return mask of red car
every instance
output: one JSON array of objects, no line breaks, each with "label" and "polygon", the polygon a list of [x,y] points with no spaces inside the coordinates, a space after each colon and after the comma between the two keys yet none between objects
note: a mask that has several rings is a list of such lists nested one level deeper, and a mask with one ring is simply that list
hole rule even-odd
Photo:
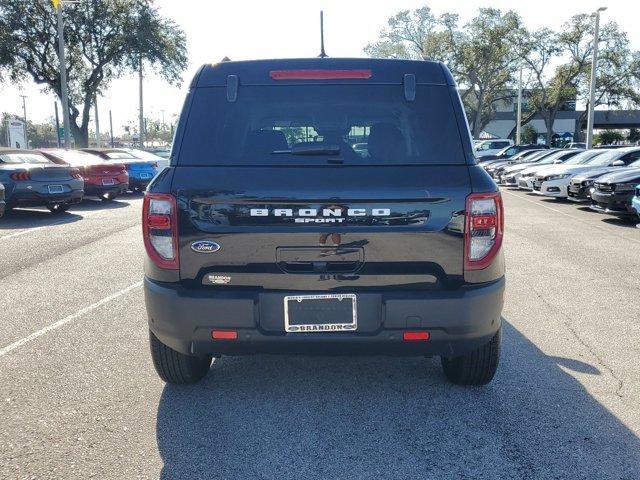
[{"label": "red car", "polygon": [[108,162],[95,155],[80,151],[75,150],[55,149],[41,149],[40,151],[48,158],[55,163],[62,164],[68,164],[79,169],[80,173],[84,180],[84,188],[85,196],[95,196],[100,198],[105,201],[109,201],[114,199],[120,194],[126,193],[129,186],[129,177],[124,164]]}]

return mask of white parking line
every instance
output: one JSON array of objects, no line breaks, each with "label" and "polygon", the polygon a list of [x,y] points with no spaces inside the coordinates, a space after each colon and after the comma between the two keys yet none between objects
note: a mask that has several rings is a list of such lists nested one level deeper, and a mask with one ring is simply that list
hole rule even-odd
[{"label": "white parking line", "polygon": [[80,310],[41,329],[19,340],[0,349],[0,357],[1,357],[22,346],[54,330],[59,328],[89,312],[128,293],[133,290],[142,286],[142,281],[135,283]]},{"label": "white parking line", "polygon": [[[39,226],[41,227],[30,228],[0,237],[0,241],[5,240],[41,230],[46,228],[63,224],[70,223],[67,219],[61,219],[60,221],[51,223],[47,225]],[[93,211],[86,213],[82,214],[82,219],[87,218],[93,216],[101,211]]]},{"label": "white parking line", "polygon": [[579,222],[600,230],[606,233],[614,235],[622,239],[630,241],[636,243],[640,243],[640,241],[632,238],[615,233],[609,229],[605,228],[601,226],[585,220],[557,209],[536,201],[527,198],[521,195],[511,192],[507,190],[501,189],[502,194],[503,192],[527,202],[557,213],[568,217]]}]

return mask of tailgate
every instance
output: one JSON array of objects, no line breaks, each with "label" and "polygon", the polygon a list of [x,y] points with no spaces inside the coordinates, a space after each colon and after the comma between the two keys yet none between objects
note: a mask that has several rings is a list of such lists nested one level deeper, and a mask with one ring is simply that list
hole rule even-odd
[{"label": "tailgate", "polygon": [[[393,166],[181,167],[175,169],[172,189],[179,201],[180,276],[183,283],[198,286],[207,285],[296,290],[334,290],[441,287],[461,279],[463,274],[463,234],[465,199],[471,189],[466,165],[428,166]],[[196,248],[194,242],[216,242],[221,248]]]}]

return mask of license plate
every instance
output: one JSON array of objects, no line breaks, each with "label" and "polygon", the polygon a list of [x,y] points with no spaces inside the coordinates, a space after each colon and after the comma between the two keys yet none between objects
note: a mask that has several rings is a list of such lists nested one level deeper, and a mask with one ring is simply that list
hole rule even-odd
[{"label": "license plate", "polygon": [[112,178],[108,178],[106,179],[102,179],[102,185],[106,186],[113,185],[115,184],[115,180]]},{"label": "license plate", "polygon": [[141,179],[146,179],[151,178],[151,174],[147,173],[141,173],[140,176]]},{"label": "license plate", "polygon": [[328,294],[326,295],[306,295],[284,296],[284,305],[285,331],[290,332],[302,333],[307,332],[322,332],[355,331],[357,327],[357,303],[355,294]]},{"label": "license plate", "polygon": [[64,190],[62,185],[48,185],[48,192],[51,194],[55,194],[64,193]]}]

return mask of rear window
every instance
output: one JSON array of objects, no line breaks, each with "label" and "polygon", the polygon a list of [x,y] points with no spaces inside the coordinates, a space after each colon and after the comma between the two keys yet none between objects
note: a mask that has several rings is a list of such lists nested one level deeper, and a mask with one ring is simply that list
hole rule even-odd
[{"label": "rear window", "polygon": [[8,164],[47,164],[52,163],[47,158],[42,155],[31,153],[10,153],[8,154],[0,154],[0,162]]},{"label": "rear window", "polygon": [[335,161],[351,164],[464,164],[465,160],[451,100],[447,86],[417,86],[415,101],[405,101],[402,85],[288,85],[284,86],[240,86],[236,102],[227,101],[225,87],[200,88],[195,90],[178,161],[179,165],[265,165],[324,164]]}]

